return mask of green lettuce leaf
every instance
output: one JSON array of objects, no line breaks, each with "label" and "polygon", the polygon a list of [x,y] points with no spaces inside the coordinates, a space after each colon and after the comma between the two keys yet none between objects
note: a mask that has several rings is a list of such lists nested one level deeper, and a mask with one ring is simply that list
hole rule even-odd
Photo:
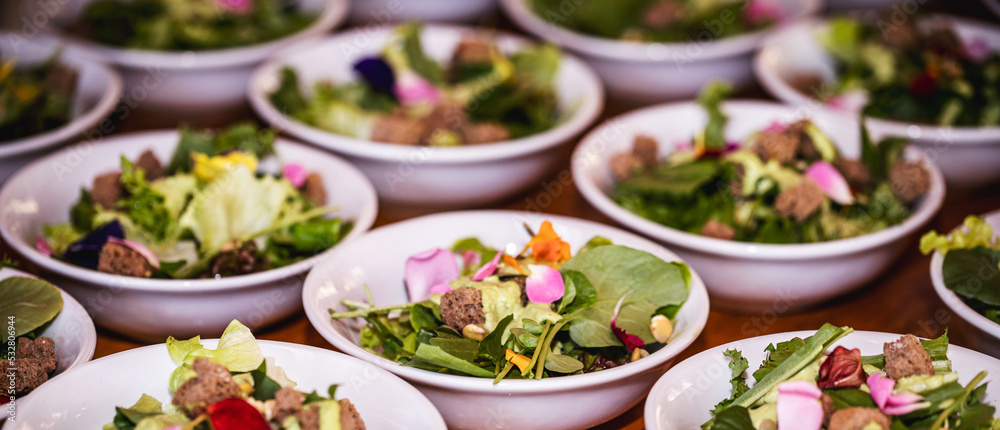
[{"label": "green lettuce leaf", "polygon": [[933,230],[923,235],[920,240],[920,251],[926,255],[938,250],[945,256],[950,250],[961,249],[969,249],[980,247],[1000,249],[1000,237],[995,237],[992,226],[978,216],[971,215],[965,218],[962,228],[957,229],[948,235],[942,235]]},{"label": "green lettuce leaf", "polygon": [[58,289],[48,282],[38,279],[23,277],[11,277],[0,281],[0,315],[14,318],[13,331],[13,336],[18,337],[31,332],[43,326],[55,318],[63,306],[63,299]]}]

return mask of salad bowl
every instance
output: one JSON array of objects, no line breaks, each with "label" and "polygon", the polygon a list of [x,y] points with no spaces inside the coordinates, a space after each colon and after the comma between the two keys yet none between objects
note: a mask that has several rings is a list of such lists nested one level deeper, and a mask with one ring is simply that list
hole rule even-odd
[{"label": "salad bowl", "polygon": [[[929,124],[912,124],[907,122],[868,117],[866,121],[874,139],[895,135],[907,138],[939,166],[949,186],[972,187],[993,183],[1000,179],[1000,173],[992,161],[1000,157],[1000,127],[942,127]],[[828,21],[810,20],[792,25],[776,33],[764,42],[754,61],[754,70],[758,79],[768,92],[783,102],[809,110],[826,110],[833,109],[793,86],[790,81],[797,76],[809,75],[821,76],[826,83],[836,80],[833,60],[825,48],[817,41],[816,34],[828,28]],[[990,25],[952,17],[936,16],[952,23],[959,37],[965,41],[980,40],[992,51],[1000,51],[1000,30]]]},{"label": "salad bowl", "polygon": [[[59,314],[37,335],[49,337],[54,341],[56,354],[58,358],[57,375],[78,367],[91,360],[96,349],[97,336],[94,324],[87,312],[81,304],[63,290],[59,288],[63,301],[63,307]],[[12,268],[2,267],[0,271],[0,280],[15,277],[26,277],[35,278],[35,276]]]},{"label": "salad bowl", "polygon": [[[774,30],[770,28],[719,40],[707,30],[702,32],[708,36],[706,40],[701,36],[684,43],[652,43],[616,40],[587,35],[561,27],[536,14],[528,4],[532,0],[501,0],[501,5],[509,17],[524,30],[547,41],[567,48],[579,54],[597,71],[607,88],[610,96],[632,105],[691,98],[711,79],[727,80],[739,87],[745,87],[753,83],[752,56],[765,36]],[[785,20],[792,21],[817,13],[821,6],[820,0],[793,1],[779,0],[774,2],[783,12]]]},{"label": "salad bowl", "polygon": [[384,24],[388,22],[399,22],[415,20],[421,20],[429,22],[458,22],[474,24],[481,19],[490,16],[497,6],[495,0],[428,0],[417,2],[389,0],[353,0],[351,5],[350,20],[356,23],[373,23]]},{"label": "salad bowl", "polygon": [[[650,237],[670,247],[703,276],[714,306],[742,312],[789,312],[813,306],[868,283],[886,269],[902,251],[913,233],[932,218],[942,204],[945,188],[941,175],[924,154],[910,149],[903,156],[910,160],[923,160],[930,177],[930,189],[918,202],[913,214],[898,225],[853,238],[806,244],[764,244],[726,240],[689,233],[662,225],[627,210],[609,197],[616,181],[607,162],[613,155],[629,150],[635,135],[647,135],[658,141],[660,154],[670,154],[678,142],[685,142],[705,127],[706,114],[695,102],[659,105],[634,111],[612,119],[594,129],[581,141],[572,158],[574,180],[583,197],[598,210],[629,229]],[[767,128],[773,121],[790,122],[802,118],[803,113],[793,107],[759,101],[734,101],[722,103],[722,112],[729,116],[729,122],[724,132],[726,140],[740,142],[752,133]],[[828,112],[811,112],[806,115],[837,147],[844,157],[857,158],[860,153],[860,136],[858,123],[850,117]]]},{"label": "salad bowl", "polygon": [[[647,429],[660,430],[697,428],[710,419],[713,406],[731,394],[729,359],[722,352],[731,349],[741,350],[753,370],[764,360],[764,347],[797,337],[804,338],[815,333],[810,331],[800,331],[768,335],[736,341],[704,351],[687,359],[673,367],[657,381],[650,393],[644,407],[645,424]],[[966,384],[980,371],[984,370],[989,372],[984,382],[990,382],[986,391],[984,403],[994,406],[1000,405],[1000,388],[994,383],[1000,373],[1000,361],[975,351],[949,344],[947,355],[952,362],[952,368],[959,373],[959,383]],[[859,348],[862,355],[882,354],[883,344],[898,339],[900,335],[865,331],[854,331],[833,344],[851,348]]]},{"label": "salad bowl", "polygon": [[[395,31],[391,27],[376,30],[362,29],[350,31],[321,40],[282,55],[260,67],[251,79],[249,98],[256,112],[275,128],[304,141],[332,151],[352,162],[372,180],[381,198],[389,202],[417,205],[472,206],[503,199],[538,183],[567,151],[566,145],[597,118],[603,105],[603,90],[599,79],[585,63],[569,55],[563,54],[554,82],[561,120],[552,129],[520,138],[492,143],[451,147],[412,146],[363,140],[331,133],[295,120],[275,107],[267,97],[279,87],[282,67],[289,66],[297,70],[303,85],[310,87],[317,81],[331,80],[335,82],[354,81],[352,65],[361,59],[379,53]],[[449,58],[464,36],[475,33],[468,28],[427,24],[421,31],[423,49],[429,58],[441,62]],[[498,48],[505,53],[527,46],[527,40],[498,32],[495,36]]]},{"label": "salad bowl", "polygon": [[[179,120],[202,124],[219,125],[244,116],[247,110],[245,95],[246,84],[253,69],[266,58],[297,42],[315,38],[330,31],[346,19],[349,5],[347,0],[302,0],[298,2],[303,11],[316,14],[316,19],[305,29],[272,41],[243,47],[197,51],[159,51],[144,49],[128,49],[101,44],[72,33],[68,29],[75,25],[86,7],[95,0],[73,1],[58,9],[56,13],[40,10],[34,13],[49,16],[53,25],[44,26],[44,30],[66,45],[66,55],[109,63],[120,69],[125,80],[123,106],[115,116],[119,121],[131,117],[141,118],[143,124],[161,126],[175,126]],[[42,4],[31,3],[40,9]]]},{"label": "salad bowl", "polygon": [[[935,291],[941,299],[953,312],[973,326],[976,336],[971,337],[977,349],[996,357],[1000,357],[1000,325],[981,314],[964,302],[960,296],[946,286],[943,273],[944,257],[939,251],[934,253],[930,265],[930,275]],[[993,211],[982,216],[983,220],[993,228],[994,232],[1000,231],[1000,211]],[[987,271],[978,274],[984,278],[990,275]]]},{"label": "salad bowl", "polygon": [[[111,113],[121,98],[123,90],[122,78],[117,72],[97,61],[75,58],[68,58],[64,54],[58,60],[76,70],[78,78],[68,123],[50,131],[10,141],[0,142],[0,185],[18,169],[18,168],[57,146],[82,137],[89,139],[98,139],[102,136],[98,125]],[[0,38],[0,58],[7,60],[16,58],[19,64],[31,65],[41,63],[58,50],[58,45],[50,38],[41,36],[26,39],[15,33],[1,33]]]},{"label": "salad bowl", "polygon": [[[247,275],[202,279],[152,279],[113,275],[70,264],[47,256],[38,250],[35,245],[45,226],[64,222],[81,188],[89,187],[95,176],[118,169],[120,156],[132,159],[149,149],[161,160],[168,159],[177,145],[179,133],[173,130],[120,135],[98,144],[81,143],[37,161],[24,168],[0,190],[0,234],[9,246],[39,268],[45,277],[60,285],[81,302],[99,325],[138,339],[159,341],[168,335],[220,334],[230,320],[239,318],[252,328],[261,327],[284,318],[299,309],[302,284],[316,257],[302,260],[286,266]],[[350,164],[330,154],[279,138],[274,147],[280,159],[297,162],[310,171],[319,171],[331,204],[338,208],[332,214],[355,224],[343,240],[350,240],[364,233],[373,224],[377,210],[377,198],[369,181]]]},{"label": "salad bowl", "polygon": [[433,246],[450,246],[456,239],[475,236],[484,243],[502,247],[513,254],[529,240],[522,224],[537,225],[546,220],[551,221],[556,233],[577,250],[594,235],[607,237],[611,242],[648,252],[667,261],[678,261],[676,255],[655,243],[629,233],[597,223],[553,215],[507,211],[468,211],[425,216],[381,228],[336,250],[310,273],[302,296],[307,317],[320,334],[338,349],[396,374],[414,384],[441,410],[450,428],[581,428],[593,426],[617,416],[641,400],[655,378],[699,335],[707,320],[708,298],[700,278],[692,271],[688,297],[676,317],[675,338],[661,349],[635,362],[597,372],[545,378],[538,380],[503,380],[495,385],[493,379],[443,374],[401,365],[371,353],[358,345],[360,327],[353,319],[331,320],[329,308],[341,308],[341,299],[365,300],[365,284],[371,290],[372,302],[380,306],[407,302],[407,290],[403,287],[404,263],[410,255]]},{"label": "salad bowl", "polygon": [[[167,382],[175,366],[165,345],[159,344],[129,350],[96,360],[39,388],[39,395],[27,398],[17,409],[16,420],[7,424],[8,429],[55,429],[100,428],[115,417],[115,407],[132,405],[143,393],[163,401],[171,397]],[[297,390],[325,392],[329,385],[338,383],[337,397],[349,397],[369,428],[386,429],[446,429],[441,416],[425,396],[401,379],[372,365],[329,350],[290,343],[259,340],[260,352],[285,369],[289,378],[299,383]],[[219,340],[201,340],[206,348],[215,348]]]}]

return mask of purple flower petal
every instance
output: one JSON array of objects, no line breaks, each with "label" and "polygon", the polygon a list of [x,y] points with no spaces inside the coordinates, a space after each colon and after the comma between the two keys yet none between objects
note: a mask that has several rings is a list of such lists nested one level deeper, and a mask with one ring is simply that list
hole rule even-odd
[{"label": "purple flower petal", "polygon": [[301,188],[305,182],[308,176],[308,172],[304,167],[299,164],[293,163],[284,164],[283,171],[283,177],[289,181],[295,188]]},{"label": "purple flower petal", "polygon": [[53,250],[49,246],[46,239],[41,236],[36,237],[35,244],[37,250],[42,254],[47,257],[51,257]]},{"label": "purple flower petal", "polygon": [[114,237],[109,237],[108,242],[120,244],[125,246],[137,252],[144,257],[151,266],[157,269],[161,268],[158,256],[145,246],[139,243]]},{"label": "purple flower petal", "polygon": [[75,242],[69,245],[62,255],[62,259],[70,263],[95,270],[97,269],[101,249],[108,241],[110,237],[115,237],[123,240],[125,236],[122,226],[117,219],[100,226]]},{"label": "purple flower petal", "polygon": [[392,98],[396,98],[395,88],[396,80],[394,72],[390,66],[381,58],[377,57],[369,57],[361,60],[354,65],[354,69],[369,86],[377,92],[387,95]]},{"label": "purple flower petal", "polygon": [[481,281],[495,272],[500,259],[503,253],[501,252],[497,252],[493,259],[482,266],[477,271],[472,278],[473,281]]},{"label": "purple flower petal", "polygon": [[403,73],[397,80],[395,88],[395,94],[402,104],[408,106],[420,105],[425,103],[434,104],[440,102],[440,96],[437,88],[432,84],[413,72]]},{"label": "purple flower petal", "polygon": [[431,288],[440,284],[445,284],[458,278],[459,270],[454,254],[450,250],[439,248],[435,248],[411,256],[405,263],[405,282],[411,301],[423,301],[429,297]]},{"label": "purple flower petal", "polygon": [[824,416],[823,407],[819,400],[822,393],[815,385],[807,381],[795,381],[784,383],[778,386],[777,411],[778,428],[792,428],[804,430],[817,430],[821,428]]},{"label": "purple flower petal", "polygon": [[564,281],[559,271],[545,265],[528,265],[530,274],[526,279],[526,294],[530,302],[539,303],[550,304],[562,298],[565,290]]},{"label": "purple flower petal", "polygon": [[990,55],[990,46],[984,38],[980,37],[973,37],[964,47],[964,53],[970,60],[978,62],[985,60]]},{"label": "purple flower petal", "polygon": [[825,161],[817,161],[810,166],[803,175],[810,178],[822,189],[825,194],[833,200],[843,205],[851,205],[854,201],[849,185],[846,180],[838,170],[829,163]]},{"label": "purple flower petal", "polygon": [[741,143],[737,141],[727,141],[724,148],[723,153],[726,154],[737,150],[741,148]]},{"label": "purple flower petal", "polygon": [[779,23],[785,19],[785,14],[783,9],[776,3],[770,0],[751,0],[747,6],[745,14],[747,22],[753,25],[768,23]]}]

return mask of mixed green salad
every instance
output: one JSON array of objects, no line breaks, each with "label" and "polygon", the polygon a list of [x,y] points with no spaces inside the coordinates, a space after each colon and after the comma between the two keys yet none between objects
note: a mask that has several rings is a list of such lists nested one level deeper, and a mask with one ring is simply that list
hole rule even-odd
[{"label": "mixed green salad", "polygon": [[234,319],[222,335],[216,349],[208,349],[201,344],[200,337],[180,341],[170,336],[166,342],[167,351],[177,367],[170,375],[168,384],[172,395],[170,402],[165,405],[153,397],[145,394],[131,407],[117,407],[112,423],[104,425],[104,430],[240,430],[363,430],[365,425],[353,404],[346,398],[338,400],[334,398],[337,385],[330,385],[326,397],[314,391],[307,393],[295,389],[296,383],[290,380],[272,357],[264,357],[250,329]]},{"label": "mixed green salad", "polygon": [[326,206],[326,193],[321,175],[293,162],[280,163],[274,150],[275,133],[270,130],[260,130],[253,124],[240,124],[218,132],[181,129],[178,145],[166,167],[149,150],[135,160],[121,159],[121,171],[98,176],[90,189],[81,189],[79,200],[70,208],[69,222],[44,227],[44,236],[35,239],[38,250],[53,257],[78,266],[124,276],[180,279],[237,276],[285,266],[315,255],[337,244],[351,229],[351,221],[326,217],[337,208]]},{"label": "mixed green salad", "polygon": [[0,143],[31,136],[58,128],[68,123],[70,119],[72,103],[78,80],[77,71],[58,62],[59,54],[55,53],[46,61],[36,65],[24,67],[17,67],[17,59],[4,60],[0,59]]},{"label": "mixed green salad", "polygon": [[483,35],[468,36],[457,45],[450,64],[442,64],[426,55],[421,44],[421,24],[409,23],[398,27],[380,55],[362,59],[352,66],[359,80],[341,83],[322,81],[315,84],[311,96],[303,93],[296,70],[288,67],[282,68],[280,87],[269,96],[273,105],[295,119],[324,130],[358,139],[409,145],[454,146],[496,142],[519,138],[550,130],[561,119],[553,83],[561,61],[560,50],[550,45],[531,46],[507,55]]},{"label": "mixed green salad", "polygon": [[281,0],[97,0],[86,6],[76,27],[80,34],[102,44],[127,48],[166,51],[195,51],[233,48],[268,42],[297,32],[309,26],[316,18],[315,14],[302,11],[297,1]]},{"label": "mixed green salad", "polygon": [[826,324],[813,335],[803,339],[798,337],[766,347],[767,357],[752,375],[757,384],[750,388],[745,373],[750,366],[740,351],[733,349],[723,352],[730,360],[732,393],[712,410],[713,418],[701,428],[718,430],[789,429],[803,430],[836,429],[896,430],[913,429],[998,429],[1000,424],[994,417],[995,407],[983,402],[986,372],[980,372],[969,383],[962,385],[947,356],[948,342],[947,334],[933,340],[921,340],[910,334],[883,345],[883,354],[862,357],[860,350],[838,346],[831,351],[831,345],[854,330]]},{"label": "mixed green salad", "polygon": [[9,379],[0,390],[0,405],[15,401],[17,396],[24,396],[49,379],[57,370],[58,362],[53,339],[40,335],[63,309],[63,300],[60,291],[48,282],[28,277],[15,276],[0,280],[0,315],[4,316],[6,340],[0,358],[4,363],[5,377]]},{"label": "mixed green salad", "polygon": [[701,42],[740,35],[777,24],[786,17],[786,13],[777,2],[770,0],[594,0],[573,2],[571,9],[564,0],[526,0],[535,14],[550,23],[578,32],[605,38],[645,42]]},{"label": "mixed green salad", "polygon": [[627,210],[666,226],[687,232],[721,239],[765,243],[810,243],[855,237],[881,230],[900,223],[910,216],[913,207],[930,187],[930,175],[921,162],[908,161],[903,157],[904,139],[887,139],[875,145],[862,126],[862,148],[860,160],[843,158],[834,144],[817,126],[807,119],[785,125],[777,122],[739,142],[726,142],[725,129],[728,118],[720,107],[731,87],[715,83],[705,89],[698,100],[709,116],[706,127],[689,142],[678,142],[673,153],[661,160],[657,141],[647,136],[636,136],[632,151],[612,157],[610,168],[617,180],[611,195],[612,199]]},{"label": "mixed green salad", "polygon": [[985,39],[963,40],[948,22],[930,17],[916,16],[901,23],[888,26],[883,19],[876,22],[851,18],[830,19],[828,28],[818,38],[834,59],[837,80],[818,91],[819,97],[831,105],[861,112],[868,116],[893,120],[946,126],[993,127],[1000,125],[1000,52],[992,50]]},{"label": "mixed green salad", "polygon": [[948,235],[942,235],[932,230],[921,238],[920,247],[921,253],[928,254],[938,250],[944,258],[942,268],[943,281],[946,287],[957,294],[968,306],[996,323],[1000,324],[1000,277],[995,276],[1000,269],[1000,239],[989,224],[982,218],[975,216],[968,216],[963,223],[963,228],[957,230]]},{"label": "mixed green salad", "polygon": [[674,318],[688,296],[690,272],[684,263],[666,262],[647,252],[617,245],[602,237],[593,238],[571,257],[570,246],[555,233],[552,224],[546,220],[521,252],[516,255],[486,246],[473,237],[459,240],[449,249],[435,248],[414,255],[406,261],[405,283],[411,303],[383,307],[347,300],[342,303],[351,310],[344,312],[330,311],[333,319],[361,317],[367,322],[360,334],[361,346],[375,354],[408,366],[435,372],[495,379],[495,384],[504,379],[533,379],[594,372],[639,360],[664,346],[672,338]]}]

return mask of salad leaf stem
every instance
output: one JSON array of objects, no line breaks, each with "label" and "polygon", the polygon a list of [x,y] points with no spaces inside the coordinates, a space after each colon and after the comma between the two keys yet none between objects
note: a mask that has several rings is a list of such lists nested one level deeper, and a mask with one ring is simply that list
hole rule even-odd
[{"label": "salad leaf stem", "polygon": [[930,430],[938,430],[946,425],[948,417],[952,415],[958,408],[964,406],[968,397],[976,387],[986,376],[988,372],[982,371],[966,386],[964,392],[957,398],[939,415],[930,428]]},{"label": "salad leaf stem", "polygon": [[373,313],[383,313],[394,310],[409,309],[418,303],[406,303],[402,304],[378,307],[371,307],[345,312],[331,312],[331,318],[334,319],[363,317]]},{"label": "salad leaf stem", "polygon": [[544,372],[544,364],[551,351],[551,345],[555,336],[565,325],[571,318],[564,318],[555,324],[549,334],[545,336],[543,344],[539,346],[542,350],[542,354],[539,358],[539,367],[535,375],[535,379],[541,379]]},{"label": "salad leaf stem", "polygon": [[535,348],[533,352],[531,360],[529,364],[522,372],[522,376],[527,377],[530,372],[535,366],[539,361],[539,357],[541,353],[544,348],[544,341],[548,336],[551,325],[550,321],[546,321],[539,336],[542,342],[538,343]]},{"label": "salad leaf stem", "polygon": [[514,366],[513,361],[508,361],[501,372],[494,378],[493,384],[496,385],[507,376]]}]

